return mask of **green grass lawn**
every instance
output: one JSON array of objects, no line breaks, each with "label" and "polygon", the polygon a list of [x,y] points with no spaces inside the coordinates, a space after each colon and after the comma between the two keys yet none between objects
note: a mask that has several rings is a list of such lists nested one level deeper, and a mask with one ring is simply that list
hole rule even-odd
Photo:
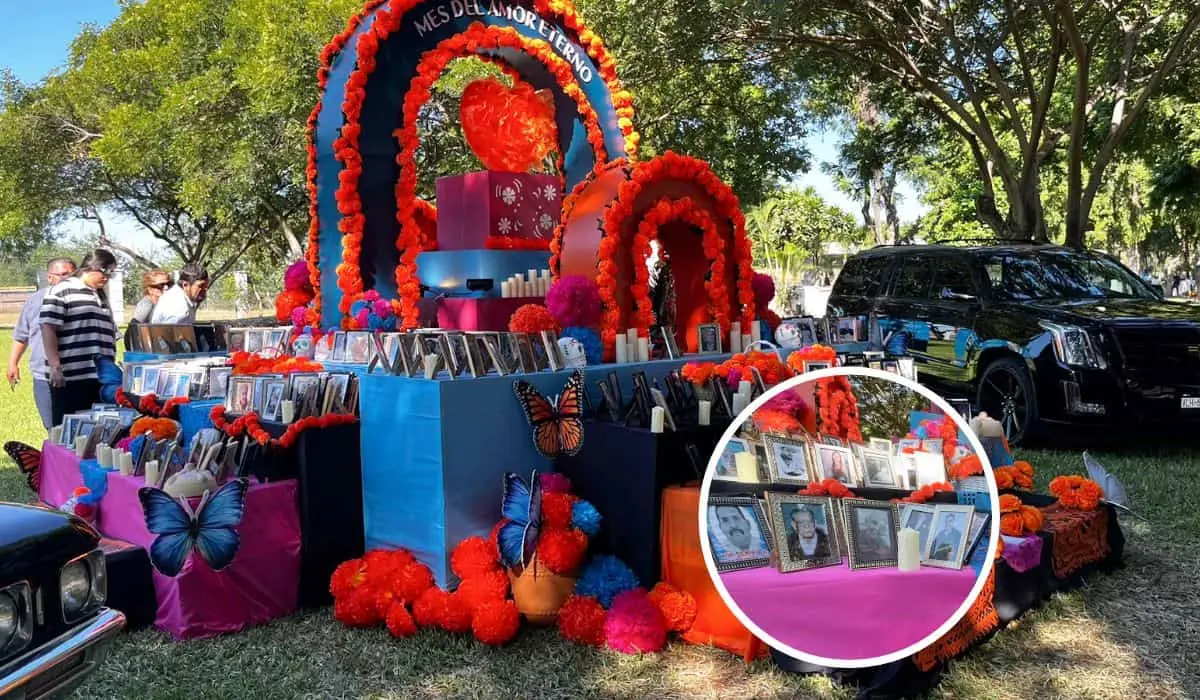
[{"label": "green grass lawn", "polygon": [[[384,630],[350,631],[334,622],[328,609],[301,614],[233,636],[179,644],[151,630],[123,635],[106,663],[75,696],[79,698],[359,698],[460,697],[464,698],[805,697],[850,698],[852,691],[834,687],[824,678],[805,678],[780,673],[767,661],[748,666],[722,651],[673,643],[664,654],[635,657],[584,648],[566,642],[554,631],[523,629],[514,644],[498,650],[481,647],[470,638],[425,631],[408,640],[393,640]],[[975,698],[1171,698],[1192,696],[1200,686],[1200,638],[1196,584],[1200,571],[1194,545],[1200,535],[1200,504],[1195,479],[1200,470],[1200,450],[1151,446],[1096,454],[1124,482],[1145,522],[1125,519],[1127,568],[1113,575],[1093,578],[1086,587],[1054,599],[952,665],[934,697]],[[4,390],[0,440],[17,439],[40,445],[42,432],[27,381],[15,393]],[[1035,464],[1041,489],[1055,474],[1084,470],[1077,452],[1029,451],[1019,455]],[[28,501],[29,493],[10,461],[0,461],[0,500]],[[0,334],[0,352],[7,359],[10,335]]]}]

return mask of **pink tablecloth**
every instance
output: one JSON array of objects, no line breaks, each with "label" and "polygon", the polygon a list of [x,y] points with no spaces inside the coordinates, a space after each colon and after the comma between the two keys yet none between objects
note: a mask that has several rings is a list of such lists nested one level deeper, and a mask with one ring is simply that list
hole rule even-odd
[{"label": "pink tablecloth", "polygon": [[54,507],[62,506],[71,496],[74,490],[84,485],[79,466],[80,461],[72,449],[46,441],[43,445],[40,472],[39,497],[41,501]]},{"label": "pink tablecloth", "polygon": [[[251,485],[247,493],[243,521],[238,529],[241,544],[234,562],[222,572],[214,572],[194,551],[178,576],[169,578],[153,570],[158,609],[155,626],[178,639],[197,638],[238,631],[294,612],[297,606],[300,562],[300,529],[296,498],[296,481],[277,482]],[[98,526],[106,535],[142,546],[148,551],[156,537],[147,531],[138,491],[144,484],[143,478],[110,473],[108,490],[101,503]]]},{"label": "pink tablecloth", "polygon": [[916,572],[902,572],[894,568],[851,570],[844,565],[780,574],[777,569],[767,567],[720,574],[723,583],[738,606],[761,630],[791,648],[822,658],[851,660],[866,659],[891,654],[921,641],[944,623],[958,609],[976,581],[976,573],[968,567],[958,571],[924,567]]}]

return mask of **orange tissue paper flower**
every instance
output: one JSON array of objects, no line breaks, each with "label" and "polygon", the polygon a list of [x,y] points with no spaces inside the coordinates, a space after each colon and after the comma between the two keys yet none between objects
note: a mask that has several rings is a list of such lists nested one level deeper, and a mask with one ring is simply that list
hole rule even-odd
[{"label": "orange tissue paper flower", "polygon": [[472,617],[472,630],[476,639],[485,644],[493,646],[500,646],[511,640],[516,634],[519,628],[520,616],[514,602],[510,600],[500,599],[485,602],[479,605],[475,610]]},{"label": "orange tissue paper flower", "polygon": [[334,599],[348,594],[354,589],[363,584],[366,579],[366,566],[362,559],[354,559],[341,563],[331,575],[330,592]]},{"label": "orange tissue paper flower", "polygon": [[377,606],[375,592],[368,587],[364,586],[355,589],[348,594],[335,599],[333,613],[336,620],[348,627],[372,627],[383,621]]},{"label": "orange tissue paper flower", "polygon": [[405,605],[401,602],[397,602],[392,604],[386,616],[386,626],[388,630],[393,637],[402,638],[414,635],[417,631],[417,626]]},{"label": "orange tissue paper flower", "polygon": [[556,321],[548,308],[540,304],[526,304],[516,309],[509,320],[509,331],[515,333],[521,333],[537,335],[546,330],[558,330]]},{"label": "orange tissue paper flower", "polygon": [[422,627],[437,627],[440,622],[446,602],[452,594],[435,586],[425,591],[412,605],[412,617],[417,624]]},{"label": "orange tissue paper flower", "polygon": [[574,528],[568,529],[556,529],[543,532],[537,547],[537,556],[554,574],[566,575],[576,570],[581,562],[588,546],[588,537],[581,531]]},{"label": "orange tissue paper flower", "polygon": [[565,638],[573,642],[597,647],[602,646],[605,640],[604,625],[606,613],[602,605],[594,598],[585,596],[571,595],[564,603],[558,612],[558,624],[560,632]]},{"label": "orange tissue paper flower", "polygon": [[504,598],[508,595],[509,587],[509,580],[506,572],[495,570],[466,579],[461,582],[456,592],[460,599],[472,612],[485,602]]},{"label": "orange tissue paper flower", "polygon": [[1049,489],[1051,493],[1057,497],[1060,505],[1065,508],[1080,510],[1093,510],[1099,507],[1101,500],[1104,496],[1103,491],[1096,482],[1078,475],[1058,476],[1050,482]]},{"label": "orange tissue paper flower", "polygon": [[556,147],[557,135],[553,106],[524,83],[519,83],[510,88],[497,80],[488,78],[471,82],[463,91],[460,103],[460,120],[467,143],[487,169],[508,172],[525,172],[536,166]]},{"label": "orange tissue paper flower", "polygon": [[570,527],[573,506],[576,498],[570,494],[564,493],[542,493],[542,525],[545,530],[560,529],[566,529]]},{"label": "orange tissue paper flower", "polygon": [[1012,489],[1014,486],[1013,474],[1007,468],[1001,467],[993,470],[998,490],[1003,490]]},{"label": "orange tissue paper flower", "polygon": [[648,595],[649,599],[660,611],[669,631],[683,633],[690,629],[696,618],[697,612],[696,601],[692,595],[666,582],[659,582]]},{"label": "orange tissue paper flower", "polygon": [[466,539],[459,543],[451,555],[451,569],[461,580],[500,569],[499,551],[495,543],[481,537],[475,536]]}]

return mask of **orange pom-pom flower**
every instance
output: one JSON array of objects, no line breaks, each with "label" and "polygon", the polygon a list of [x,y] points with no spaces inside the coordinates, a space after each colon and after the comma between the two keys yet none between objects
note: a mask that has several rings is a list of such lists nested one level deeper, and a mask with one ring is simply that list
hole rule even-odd
[{"label": "orange pom-pom flower", "polygon": [[416,600],[430,588],[435,585],[431,571],[423,564],[415,561],[397,568],[390,587],[397,599],[404,602],[411,602]]},{"label": "orange pom-pom flower", "polygon": [[348,627],[371,627],[378,624],[383,620],[377,606],[376,592],[368,587],[362,586],[339,598],[335,599],[333,613],[336,620]]},{"label": "orange pom-pom flower", "polygon": [[558,331],[557,322],[546,306],[539,304],[526,304],[516,309],[509,320],[509,332],[537,335],[544,331]]},{"label": "orange pom-pom flower", "polygon": [[498,646],[505,644],[515,636],[519,628],[520,620],[520,615],[513,601],[502,599],[485,602],[477,607],[472,617],[471,628],[477,640],[487,645]]},{"label": "orange pom-pom flower", "polygon": [[461,579],[465,579],[499,569],[500,565],[499,551],[495,543],[481,537],[475,536],[466,539],[459,543],[452,554],[450,563],[452,571]]},{"label": "orange pom-pom flower", "polygon": [[386,626],[391,635],[398,638],[408,637],[414,635],[417,631],[417,626],[405,605],[400,602],[396,602],[390,608],[386,617]]},{"label": "orange pom-pom flower", "polygon": [[330,592],[335,599],[348,594],[366,581],[366,566],[362,559],[354,559],[341,563],[331,575]]},{"label": "orange pom-pom flower", "polygon": [[412,616],[417,625],[423,627],[435,627],[439,626],[446,600],[453,594],[435,586],[425,591],[412,605]]},{"label": "orange pom-pom flower", "polygon": [[558,624],[561,635],[573,642],[598,647],[603,645],[605,640],[604,625],[606,613],[603,607],[595,598],[583,596],[572,595],[565,601],[558,614]]},{"label": "orange pom-pom flower", "polygon": [[509,590],[509,580],[507,574],[498,570],[488,572],[463,580],[457,589],[456,594],[472,613],[483,603],[489,602],[506,598]]},{"label": "orange pom-pom flower", "polygon": [[553,573],[561,575],[568,575],[576,570],[582,561],[588,545],[588,537],[581,531],[575,528],[550,530],[543,532],[537,547],[537,556]]},{"label": "orange pom-pom flower", "polygon": [[542,521],[543,531],[555,529],[566,529],[570,527],[573,505],[577,498],[567,493],[542,493]]},{"label": "orange pom-pom flower", "polygon": [[694,598],[691,594],[681,590],[666,582],[660,582],[648,595],[649,600],[658,608],[667,626],[668,630],[682,633],[690,629],[696,618],[697,612],[697,606]]}]

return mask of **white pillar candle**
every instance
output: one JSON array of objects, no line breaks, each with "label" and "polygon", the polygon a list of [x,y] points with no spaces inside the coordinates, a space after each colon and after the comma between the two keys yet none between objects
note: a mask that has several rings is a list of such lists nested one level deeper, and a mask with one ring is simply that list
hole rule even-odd
[{"label": "white pillar candle", "polygon": [[62,426],[56,426],[51,429],[50,434],[50,439],[51,443],[55,444],[59,444],[61,440],[62,436]]},{"label": "white pillar candle", "polygon": [[86,449],[88,438],[86,437],[77,437],[74,442],[74,447],[77,457],[82,458]]},{"label": "white pillar candle", "polygon": [[707,426],[711,424],[711,414],[712,402],[709,400],[698,400],[698,424],[702,426]]},{"label": "white pillar candle", "polygon": [[626,343],[626,352],[628,361],[632,363],[634,362],[638,362],[640,356],[636,342],[628,341]]},{"label": "white pillar candle", "polygon": [[157,486],[159,474],[159,463],[155,460],[151,460],[146,463],[145,468],[145,483],[149,486]]},{"label": "white pillar candle", "polygon": [[651,419],[651,433],[663,433],[665,420],[665,410],[660,406],[656,406],[652,408]]},{"label": "white pillar candle", "polygon": [[295,406],[293,400],[285,400],[281,402],[281,411],[282,423],[289,424],[293,422],[295,414],[294,415]]},{"label": "white pillar candle", "polygon": [[741,414],[748,404],[747,397],[739,393],[740,394],[734,394],[732,398],[732,410],[735,417]]},{"label": "white pillar candle", "polygon": [[615,342],[615,362],[618,364],[624,364],[628,362],[627,351],[627,344],[623,336],[619,336]]},{"label": "white pillar candle", "polygon": [[757,318],[752,324],[751,328],[752,330],[752,342],[757,342],[762,340],[761,334],[762,332],[762,324]]},{"label": "white pillar candle", "polygon": [[106,445],[99,445],[97,448],[97,453],[96,455],[99,466],[103,468],[107,468],[112,466],[112,448]]},{"label": "white pillar candle", "polygon": [[756,483],[758,479],[757,457],[752,453],[748,452],[735,453],[735,463],[738,481],[746,483]]},{"label": "white pillar candle", "polygon": [[527,281],[533,282],[537,279],[538,275],[538,271],[535,269],[529,269],[528,274]]},{"label": "white pillar candle", "polygon": [[638,337],[638,333],[636,328],[628,328],[626,334],[627,342],[632,345],[636,346],[636,342]]},{"label": "white pillar candle", "polygon": [[119,456],[118,467],[122,476],[128,476],[132,475],[133,469],[133,465],[132,454],[128,452],[122,451]]},{"label": "white pillar candle", "polygon": [[743,334],[741,337],[740,346],[740,351],[746,352],[750,350],[753,342],[754,342],[752,336]]},{"label": "white pillar candle", "polygon": [[547,293],[548,287],[548,280],[542,277],[537,280],[538,294],[539,297],[545,297]]},{"label": "white pillar candle", "polygon": [[649,351],[648,338],[638,338],[637,343],[638,362],[649,362]]},{"label": "white pillar candle", "polygon": [[748,380],[740,380],[738,387],[738,394],[748,399],[752,396],[753,388],[752,382]]},{"label": "white pillar candle", "polygon": [[501,294],[501,298],[509,298],[510,294],[510,284],[507,280],[501,282],[500,286]]},{"label": "white pillar candle", "polygon": [[921,556],[919,533],[913,528],[904,528],[898,534],[898,567],[900,571],[915,571],[919,569]]}]

